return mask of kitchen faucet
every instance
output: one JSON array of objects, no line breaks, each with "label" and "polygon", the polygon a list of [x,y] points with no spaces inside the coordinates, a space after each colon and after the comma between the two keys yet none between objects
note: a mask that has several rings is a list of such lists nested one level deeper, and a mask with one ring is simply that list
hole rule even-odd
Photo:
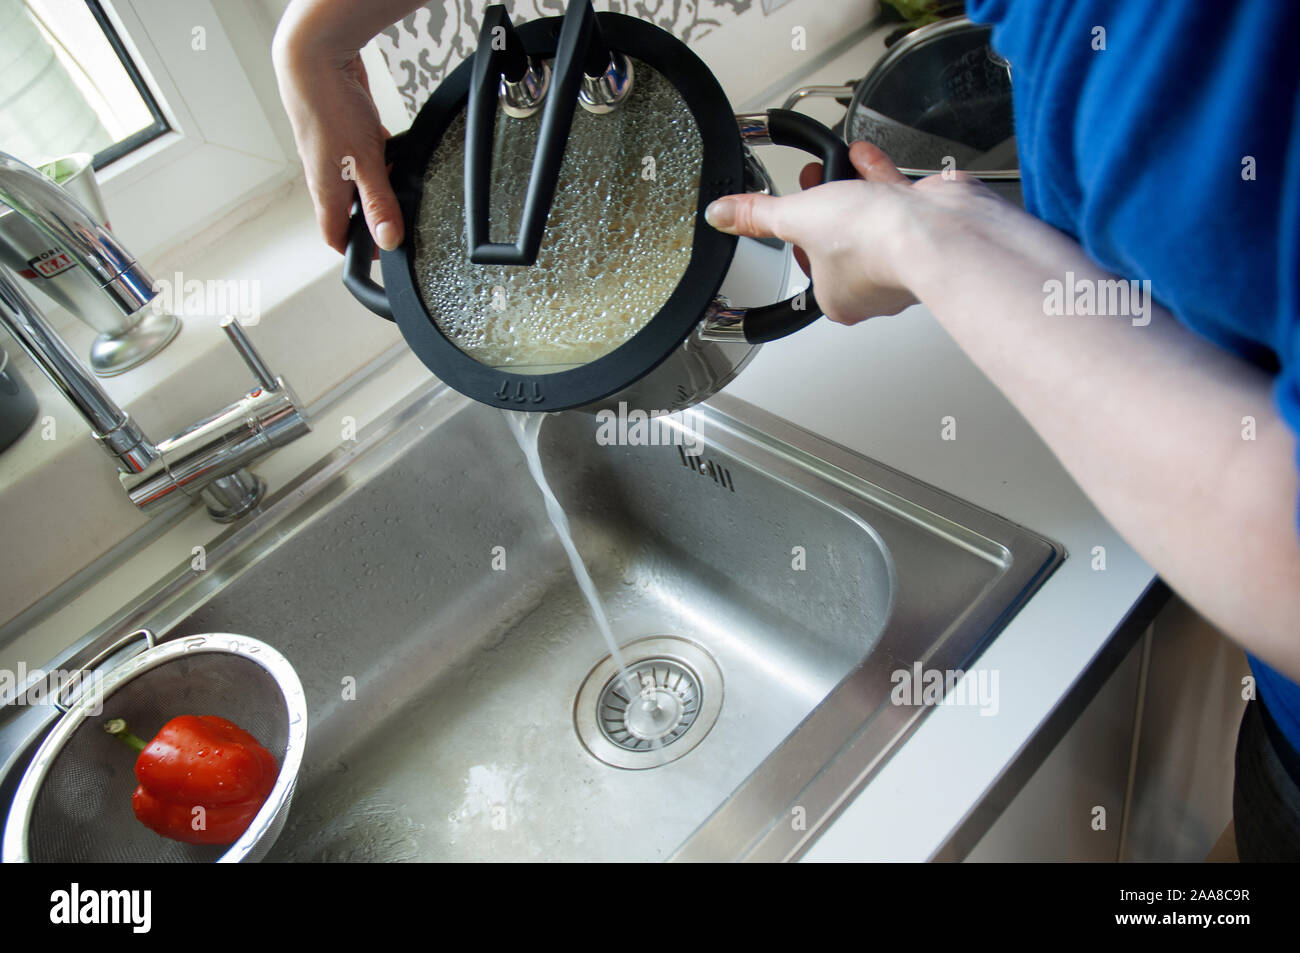
[{"label": "kitchen faucet", "polygon": [[[105,391],[80,362],[5,268],[0,266],[0,321],[91,427],[93,437],[115,459],[127,497],[143,512],[151,515],[184,498],[201,497],[213,519],[228,523],[250,512],[264,496],[265,483],[247,468],[263,455],[309,432],[309,425],[286,381],[271,372],[234,318],[226,317],[221,326],[256,378],[256,386],[237,401],[156,444]],[[104,296],[126,315],[133,315],[157,295],[153,280],[122,244],[67,192],[21,161],[0,151],[0,200],[25,217],[94,278]]]}]

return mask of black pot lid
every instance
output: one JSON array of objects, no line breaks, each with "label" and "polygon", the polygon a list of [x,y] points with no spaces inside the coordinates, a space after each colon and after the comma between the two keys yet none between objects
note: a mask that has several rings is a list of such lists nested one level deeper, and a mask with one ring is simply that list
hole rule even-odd
[{"label": "black pot lid", "polygon": [[[409,344],[436,375],[465,394],[495,406],[554,411],[591,403],[616,393],[657,366],[692,332],[724,278],[737,242],[705,224],[702,211],[714,198],[743,188],[743,152],[731,108],[712,73],[679,39],[642,20],[617,14],[598,14],[597,21],[606,43],[632,59],[635,80],[630,96],[609,115],[575,111],[555,193],[535,265],[475,265],[468,256],[465,208],[465,126],[471,59],[440,84],[394,152],[393,182],[403,209],[407,238],[403,248],[382,254],[384,280],[393,314]],[[516,236],[542,116],[515,118],[496,112],[490,203],[491,241],[510,242]],[[548,18],[519,26],[518,35],[534,60],[554,58],[562,18]]]}]

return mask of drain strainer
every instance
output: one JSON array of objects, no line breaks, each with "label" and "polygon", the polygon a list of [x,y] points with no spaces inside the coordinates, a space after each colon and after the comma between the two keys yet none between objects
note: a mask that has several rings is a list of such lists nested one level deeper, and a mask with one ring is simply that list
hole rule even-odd
[{"label": "drain strainer", "polygon": [[605,737],[621,748],[634,751],[667,745],[679,739],[694,723],[699,712],[700,695],[698,676],[686,666],[666,657],[644,660],[630,666],[627,674],[618,674],[609,682],[600,698],[598,724]]},{"label": "drain strainer", "polygon": [[575,702],[575,726],[584,745],[597,759],[616,767],[632,769],[652,768],[679,759],[702,741],[720,713],[723,692],[721,673],[712,657],[695,643],[674,637],[655,637],[632,642],[620,648],[629,670],[621,674],[612,658],[607,656],[586,677]]}]

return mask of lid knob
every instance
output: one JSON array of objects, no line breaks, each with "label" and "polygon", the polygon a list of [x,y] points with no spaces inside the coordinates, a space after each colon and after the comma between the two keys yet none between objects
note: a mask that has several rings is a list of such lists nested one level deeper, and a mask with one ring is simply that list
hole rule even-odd
[{"label": "lid knob", "polygon": [[579,103],[588,112],[601,115],[614,111],[630,94],[634,80],[633,64],[626,55],[618,51],[612,51],[607,64],[599,75],[591,75],[584,72],[579,93]]}]

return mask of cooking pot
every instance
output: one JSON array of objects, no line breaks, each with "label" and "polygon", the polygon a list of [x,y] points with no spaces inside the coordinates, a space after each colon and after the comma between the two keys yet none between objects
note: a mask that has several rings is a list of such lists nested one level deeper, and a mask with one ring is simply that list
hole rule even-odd
[{"label": "cooking pot", "polygon": [[789,110],[811,97],[832,97],[848,107],[842,126],[846,141],[868,140],[883,149],[906,176],[917,178],[941,173],[947,168],[957,168],[981,179],[1005,197],[1020,204],[1020,175],[1014,131],[1010,64],[990,47],[991,28],[957,15],[906,32],[860,80],[837,86],[806,86],[795,91],[783,105]]},{"label": "cooking pot", "polygon": [[616,13],[595,14],[588,0],[575,0],[563,15],[514,26],[501,4],[486,8],[477,51],[440,84],[406,132],[389,140],[390,179],[402,210],[406,236],[400,248],[381,252],[382,288],[369,277],[374,245],[363,218],[354,206],[344,267],[344,284],[370,311],[395,321],[409,346],[441,380],[472,398],[497,407],[535,411],[616,406],[668,412],[705,400],[732,380],[762,344],[792,333],[820,317],[812,289],[777,304],[793,259],[787,246],[722,234],[704,222],[704,208],[721,195],[770,190],[770,180],[749,147],[768,143],[798,147],[823,162],[823,180],[855,178],[845,143],[821,123],[786,109],[736,116],[713,73],[681,40],[649,22]]}]

